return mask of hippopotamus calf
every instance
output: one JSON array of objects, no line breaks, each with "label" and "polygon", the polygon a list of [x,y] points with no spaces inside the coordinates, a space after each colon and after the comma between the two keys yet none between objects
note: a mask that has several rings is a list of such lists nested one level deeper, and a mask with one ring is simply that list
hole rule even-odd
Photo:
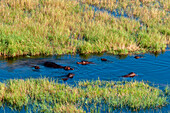
[{"label": "hippopotamus calf", "polygon": [[131,77],[138,76],[133,72],[132,72],[128,74],[121,77]]},{"label": "hippopotamus calf", "polygon": [[48,67],[57,68],[64,68],[64,67],[53,62],[46,62],[45,61],[44,66]]}]

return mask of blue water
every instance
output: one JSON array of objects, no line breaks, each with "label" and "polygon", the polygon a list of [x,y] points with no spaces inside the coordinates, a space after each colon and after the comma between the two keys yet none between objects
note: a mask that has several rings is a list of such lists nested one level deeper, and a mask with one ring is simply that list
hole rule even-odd
[{"label": "blue water", "polygon": [[[4,80],[15,79],[37,78],[42,77],[47,77],[52,78],[57,80],[58,79],[60,83],[73,84],[78,81],[89,80],[97,80],[97,79],[109,81],[114,80],[112,81],[125,80],[130,80],[134,79],[138,81],[149,81],[150,84],[154,84],[159,86],[162,90],[165,86],[170,85],[170,48],[166,48],[168,49],[163,53],[157,54],[155,55],[150,53],[142,54],[140,55],[144,57],[140,59],[135,59],[134,57],[135,55],[124,56],[112,55],[105,54],[95,55],[94,54],[84,56],[76,55],[53,56],[47,57],[34,57],[24,58],[8,59],[0,60],[0,81],[3,82]],[[43,64],[46,61],[50,61],[54,62],[63,66],[69,66],[73,68],[75,70],[67,71],[63,69],[56,69],[44,67]],[[68,74],[69,73],[74,73],[75,75],[73,79],[69,79],[65,82],[62,81],[61,77]],[[135,72],[138,76],[134,77],[135,78],[122,78],[121,76],[129,73],[131,72]],[[96,64],[82,65],[77,64],[75,63],[82,60],[86,60],[94,62]],[[170,111],[170,105],[167,106],[160,109],[158,110],[163,111]],[[32,66],[33,66],[36,65],[40,66],[40,70],[36,70],[31,67]],[[105,58],[109,60],[106,62],[101,61],[101,58]],[[3,109],[1,109],[0,112],[3,112]],[[4,110],[9,110],[8,108]]]},{"label": "blue water", "polygon": [[[99,56],[100,55],[92,55],[86,56],[74,55],[54,56],[37,58],[31,57],[33,58],[19,58],[14,60],[8,59],[10,60],[6,59],[0,61],[0,80],[1,82],[5,80],[17,78],[18,79],[33,78],[44,77],[52,77],[57,79],[58,78],[69,73],[74,73],[75,75],[74,79],[72,79],[68,80],[68,83],[74,83],[74,81],[85,80],[95,80],[99,78],[102,80],[122,80],[126,79],[119,76],[121,76],[129,73],[130,72],[134,72],[140,76],[135,77],[135,79],[140,80],[150,81],[150,82],[162,85],[166,85],[169,84],[170,78],[169,74],[170,72],[170,51],[166,50],[165,53],[160,53],[157,57],[153,54],[148,53],[146,54],[142,54],[143,58],[139,59],[135,59],[134,56],[136,55],[123,56],[103,54]],[[67,70],[61,69],[56,69],[44,67],[43,64],[46,61],[50,61],[54,62],[63,66],[69,66],[75,69],[76,70],[65,71]],[[82,65],[77,64],[75,63],[82,60],[86,60],[94,62],[96,64]],[[39,65],[41,69],[40,70],[36,70],[31,67],[31,66],[35,66],[33,65]],[[101,58],[105,58],[109,60],[105,62],[101,61]]]}]

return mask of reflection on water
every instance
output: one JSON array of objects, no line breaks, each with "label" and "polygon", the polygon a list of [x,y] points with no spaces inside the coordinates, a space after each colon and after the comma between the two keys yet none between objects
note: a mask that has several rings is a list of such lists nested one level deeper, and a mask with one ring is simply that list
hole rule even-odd
[{"label": "reflection on water", "polygon": [[[69,79],[64,83],[71,84],[75,84],[76,81],[89,80],[96,80],[99,78],[102,80],[108,80],[106,81],[115,80],[130,80],[135,79],[140,81],[142,80],[159,85],[160,87],[164,87],[169,84],[170,78],[169,74],[170,72],[170,51],[165,51],[165,52],[153,54],[153,53],[142,54],[143,58],[137,59],[134,58],[135,55],[127,56],[129,55],[113,55],[102,53],[102,54],[72,55],[57,56],[41,57],[33,57],[27,58],[21,57],[17,58],[3,59],[0,60],[0,81],[2,82],[5,80],[17,78],[17,79],[34,78],[44,77],[48,77],[59,80],[59,82],[63,83],[62,78],[70,73],[76,74],[73,78],[74,79]],[[67,71],[63,69],[56,69],[44,67],[43,63],[47,61],[51,61],[63,66],[69,66],[73,68],[75,69],[73,70],[69,70]],[[125,78],[119,77],[127,74],[131,72],[135,72],[135,73],[140,76],[137,76],[133,78]],[[83,60],[87,60],[95,63],[96,64],[83,65],[79,65],[75,63]],[[40,69],[38,71],[33,68],[34,64],[40,66]],[[160,109],[163,110],[170,110],[170,106]],[[108,61],[105,62],[101,61],[101,58],[106,58]],[[169,48],[166,49],[169,50]]]}]

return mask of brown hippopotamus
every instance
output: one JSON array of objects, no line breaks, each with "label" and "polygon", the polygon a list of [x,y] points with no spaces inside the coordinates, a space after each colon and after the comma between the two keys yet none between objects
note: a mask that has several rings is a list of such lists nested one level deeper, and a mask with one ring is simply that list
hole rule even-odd
[{"label": "brown hippopotamus", "polygon": [[68,66],[62,66],[57,64],[53,62],[46,62],[45,61],[44,66],[48,67],[57,68],[62,68],[66,70],[74,70],[74,69]]},{"label": "brown hippopotamus", "polygon": [[66,81],[70,78],[66,77],[68,78],[62,78],[63,81]]},{"label": "brown hippopotamus", "polygon": [[68,66],[66,66],[65,65],[64,70],[73,70],[75,69]]},{"label": "brown hippopotamus", "polygon": [[105,58],[101,58],[101,61],[107,61],[107,59]]},{"label": "brown hippopotamus", "polygon": [[36,69],[40,69],[40,67],[38,66],[31,66],[34,67]]},{"label": "brown hippopotamus", "polygon": [[80,61],[82,62],[77,62],[77,64],[87,65],[88,64],[95,64],[93,62],[85,61]]},{"label": "brown hippopotamus", "polygon": [[142,56],[136,56],[134,57],[135,59],[144,58]]},{"label": "brown hippopotamus", "polygon": [[121,77],[131,77],[138,76],[133,72],[132,72],[128,74]]},{"label": "brown hippopotamus", "polygon": [[70,73],[67,75],[67,77],[72,78],[74,78],[72,77],[76,74]]},{"label": "brown hippopotamus", "polygon": [[69,74],[65,76],[68,76],[66,78],[62,78],[63,81],[65,81],[69,79],[70,78],[74,78],[72,77],[76,74],[70,73]]},{"label": "brown hippopotamus", "polygon": [[53,62],[46,62],[45,61],[44,66],[48,67],[57,68],[64,68],[64,67]]}]

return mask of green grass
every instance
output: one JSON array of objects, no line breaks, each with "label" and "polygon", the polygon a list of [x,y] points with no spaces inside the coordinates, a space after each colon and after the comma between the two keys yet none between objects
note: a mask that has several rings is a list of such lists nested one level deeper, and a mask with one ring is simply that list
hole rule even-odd
[{"label": "green grass", "polygon": [[60,84],[52,80],[45,78],[41,78],[39,79],[31,79],[21,80],[23,79],[15,80],[10,80],[5,83],[0,83],[0,98],[1,106],[7,104],[11,109],[20,110],[25,106],[27,110],[31,109],[30,106],[32,106],[34,111],[45,112],[85,112],[86,110],[95,112],[103,110],[106,111],[112,111],[116,109],[141,110],[145,110],[145,109],[162,107],[168,104],[166,94],[167,96],[168,87],[165,88],[165,93],[158,88],[148,85],[147,83],[134,81],[129,82],[123,81],[116,81],[118,82],[110,81],[111,82],[98,80],[96,81],[90,81],[78,82],[76,86],[71,86],[64,84]]},{"label": "green grass", "polygon": [[[126,54],[131,53],[135,51],[158,51],[165,50],[166,44],[170,42],[170,38],[169,36],[170,32],[168,28],[170,26],[169,19],[168,11],[169,7],[167,0],[163,1],[159,0],[160,2],[160,7],[153,1],[140,1],[134,2],[130,0],[126,1],[120,1],[117,3],[114,1],[107,3],[102,0],[102,3],[96,0],[90,1],[92,0],[83,0],[81,6],[78,1],[62,0],[4,0],[0,2],[0,55],[5,56],[12,57],[22,55],[37,55],[68,54],[73,54],[78,53],[82,54],[106,52],[114,54]],[[112,16],[106,12],[95,12],[88,4],[99,6],[97,7],[105,8],[112,11],[118,9],[120,13],[126,12],[130,18],[121,17],[119,18]],[[131,19],[131,15],[139,19],[140,20]],[[144,7],[140,7],[140,3],[142,3]],[[141,23],[143,23],[143,27],[141,28]],[[167,1],[167,4],[162,3]]]}]

